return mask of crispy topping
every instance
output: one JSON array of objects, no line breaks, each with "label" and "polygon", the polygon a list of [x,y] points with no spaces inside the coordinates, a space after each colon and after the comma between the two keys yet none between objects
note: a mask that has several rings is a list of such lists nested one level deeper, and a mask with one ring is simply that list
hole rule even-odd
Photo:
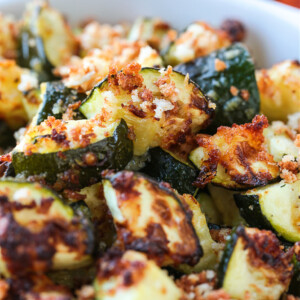
[{"label": "crispy topping", "polygon": [[225,62],[219,59],[215,59],[215,70],[218,72],[224,71],[226,68],[227,67]]}]

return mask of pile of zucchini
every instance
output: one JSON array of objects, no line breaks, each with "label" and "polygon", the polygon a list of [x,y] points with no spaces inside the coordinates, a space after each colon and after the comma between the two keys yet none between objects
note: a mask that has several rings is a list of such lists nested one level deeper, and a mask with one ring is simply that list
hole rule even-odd
[{"label": "pile of zucchini", "polygon": [[[195,22],[179,33],[163,20],[156,18],[140,18],[127,30],[100,24],[86,31],[87,25],[72,31],[62,14],[41,0],[28,4],[22,20],[14,25],[17,33],[5,50],[1,48],[0,75],[0,281],[0,298],[6,300],[30,299],[53,300],[129,300],[270,299],[295,299],[300,296],[300,180],[299,159],[300,63],[284,62],[268,70],[256,71],[253,58],[241,40],[245,33],[242,24],[235,20],[226,21],[220,29],[213,28],[203,22]],[[143,47],[143,55],[154,52],[161,64],[144,67],[135,58],[123,66],[102,64],[107,76],[96,84],[91,91],[69,85],[56,69],[74,65],[74,71],[86,56],[99,67],[103,50],[121,48],[126,44],[124,60],[128,61],[128,49],[135,51]],[[83,41],[101,36],[98,50],[89,52]],[[13,59],[4,56],[8,53],[14,53]]]}]

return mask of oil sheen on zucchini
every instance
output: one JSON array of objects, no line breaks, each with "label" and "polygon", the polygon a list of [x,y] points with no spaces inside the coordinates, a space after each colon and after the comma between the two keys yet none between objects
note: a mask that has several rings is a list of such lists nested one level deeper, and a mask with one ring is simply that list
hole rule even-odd
[{"label": "oil sheen on zucchini", "polygon": [[196,187],[192,185],[198,174],[198,172],[192,165],[175,158],[172,154],[165,151],[158,147],[149,150],[150,161],[146,165],[141,171],[141,172],[146,174],[154,178],[155,180],[160,181],[168,182],[175,189],[181,194],[187,193],[192,195],[196,192]]},{"label": "oil sheen on zucchini", "polygon": [[98,273],[94,281],[95,295],[96,300],[128,300],[154,300],[177,300],[181,299],[182,294],[181,290],[177,287],[172,279],[168,275],[166,271],[160,269],[153,260],[148,260],[144,254],[130,250],[123,253],[112,250],[113,251],[107,253],[102,259],[101,257],[98,267]]},{"label": "oil sheen on zucchini", "polygon": [[196,84],[180,73],[172,71],[171,67],[166,70],[160,70],[153,68],[141,68],[140,65],[134,63],[129,65],[120,72],[111,74],[94,88],[87,99],[80,107],[80,111],[86,118],[91,118],[100,113],[107,124],[122,117],[133,130],[135,138],[134,143],[134,155],[143,155],[149,148],[158,146],[171,151],[175,148],[180,152],[186,152],[186,150],[180,149],[190,141],[190,136],[206,126],[214,111],[212,103],[208,101]]},{"label": "oil sheen on zucchini", "polygon": [[1,229],[0,240],[0,274],[6,277],[18,275],[23,275],[29,272],[43,272],[52,269],[63,269],[80,267],[90,263],[93,249],[93,238],[92,229],[88,221],[75,215],[72,209],[68,206],[52,191],[36,183],[20,182],[8,178],[0,181],[0,199],[1,203],[0,214],[1,223],[6,225]]},{"label": "oil sheen on zucchini", "polygon": [[291,262],[292,258],[292,253],[286,253],[281,249],[279,241],[273,233],[269,231],[260,230],[256,228],[246,228],[240,226],[233,231],[227,243],[219,266],[218,275],[219,286],[223,288],[232,298],[241,300],[246,299],[260,300],[267,299],[279,299],[282,293],[287,290],[290,281],[293,273],[293,266]]},{"label": "oil sheen on zucchini", "polygon": [[[26,177],[33,176],[43,179],[49,184],[57,184],[62,187],[82,187],[93,184],[101,179],[101,171],[108,169],[114,169],[118,170],[123,169],[132,157],[132,142],[128,137],[128,129],[124,120],[116,122],[104,128],[99,125],[97,120],[74,120],[65,122],[51,118],[39,125],[32,128],[27,132],[17,147],[13,150],[12,161],[17,175]],[[54,124],[59,124],[55,129],[51,129]]]},{"label": "oil sheen on zucchini", "polygon": [[182,264],[195,265],[199,260],[203,253],[189,215],[184,209],[180,200],[175,193],[164,184],[154,181],[140,174],[129,171],[122,171],[117,173],[108,173],[103,179],[104,193],[107,204],[111,212],[117,229],[118,239],[118,244],[123,248],[144,252],[150,259],[154,259],[159,265],[175,265]]},{"label": "oil sheen on zucchini", "polygon": [[228,47],[213,52],[207,56],[198,58],[190,62],[176,66],[175,70],[179,71],[185,74],[188,73],[191,79],[195,81],[200,87],[217,105],[215,118],[210,127],[210,131],[215,131],[219,126],[223,125],[230,126],[234,123],[241,124],[251,121],[254,116],[259,113],[260,103],[259,94],[254,73],[255,69],[253,61],[246,47],[239,42]]},{"label": "oil sheen on zucchini", "polygon": [[300,241],[300,228],[299,223],[300,213],[299,209],[300,205],[300,175],[298,180],[293,183],[287,183],[281,182],[250,190],[243,193],[237,194],[234,195],[235,201],[240,210],[240,212],[249,225],[263,229],[271,229],[279,236],[291,242],[295,242]]}]

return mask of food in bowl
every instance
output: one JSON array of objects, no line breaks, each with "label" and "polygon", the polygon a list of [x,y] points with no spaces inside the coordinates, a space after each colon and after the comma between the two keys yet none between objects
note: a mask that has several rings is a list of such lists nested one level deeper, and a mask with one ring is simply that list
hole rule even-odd
[{"label": "food in bowl", "polygon": [[21,20],[16,21],[6,15],[1,15],[0,48],[1,97],[0,102],[0,145],[2,153],[0,160],[0,249],[0,299],[134,299],[138,300],[155,299],[294,299],[300,294],[300,177],[299,170],[300,128],[300,63],[295,61],[283,61],[268,70],[257,70],[251,53],[243,42],[246,32],[244,25],[236,20],[226,20],[219,29],[200,21],[192,22],[181,33],[159,18],[139,18],[132,24],[107,25],[91,20],[72,30],[62,14],[45,2],[37,1],[28,4]]}]

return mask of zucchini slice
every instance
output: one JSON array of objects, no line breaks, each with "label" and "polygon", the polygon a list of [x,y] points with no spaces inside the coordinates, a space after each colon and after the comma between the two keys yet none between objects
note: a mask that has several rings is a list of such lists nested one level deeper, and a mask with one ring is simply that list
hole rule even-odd
[{"label": "zucchini slice", "polygon": [[198,202],[192,195],[184,194],[180,199],[188,211],[192,212],[192,224],[198,237],[201,246],[203,250],[203,255],[195,266],[184,265],[180,265],[178,268],[185,273],[198,273],[203,270],[210,269],[216,269],[218,261],[218,246],[211,237],[209,229],[206,220],[205,216],[202,212],[200,206]]},{"label": "zucchini slice", "polygon": [[206,126],[213,113],[213,106],[196,85],[181,73],[175,72],[170,68],[166,70],[160,70],[153,68],[141,68],[139,64],[134,63],[127,66],[124,70],[119,73],[110,73],[109,76],[93,89],[89,96],[80,108],[81,113],[88,118],[92,118],[97,114],[101,114],[102,118],[108,123],[120,118],[124,119],[130,128],[132,126],[135,135],[134,150],[134,155],[143,155],[149,148],[159,146],[165,149],[172,150],[176,149],[179,153],[184,152],[186,155],[186,145],[191,142],[191,135],[197,132],[202,128]]},{"label": "zucchini slice", "polygon": [[0,180],[0,197],[1,201],[0,216],[0,221],[4,224],[0,236],[0,273],[6,277],[26,274],[28,272],[42,272],[53,269],[77,268],[91,263],[91,254],[93,250],[93,240],[92,229],[86,219],[75,216],[73,210],[68,206],[52,191],[36,183],[20,182],[14,181],[10,179]]},{"label": "zucchini slice", "polygon": [[19,48],[18,61],[21,66],[32,69],[38,73],[40,82],[50,81],[56,78],[55,77],[52,72],[53,67],[59,66],[66,62],[77,49],[77,45],[76,40],[62,15],[57,11],[49,6],[46,1],[33,1],[27,5],[21,30],[19,40]]},{"label": "zucchini slice", "polygon": [[298,174],[298,180],[293,183],[287,183],[281,182],[250,190],[243,193],[237,194],[234,195],[235,201],[240,210],[240,212],[249,225],[263,229],[269,229],[274,231],[279,236],[291,242],[295,242],[300,241],[300,177]]},{"label": "zucchini slice", "polygon": [[162,270],[151,260],[147,260],[147,258],[144,254],[130,250],[122,254],[115,251],[107,254],[100,260],[98,273],[94,283],[96,300],[117,300],[121,299],[140,300],[179,300],[182,296],[182,292],[175,284],[173,280],[168,276],[166,271]]},{"label": "zucchini slice", "polygon": [[263,130],[268,127],[268,122],[265,116],[257,115],[252,122],[241,125],[234,124],[231,128],[223,126],[219,127],[216,134],[212,136],[202,134],[197,136],[197,140],[199,147],[192,151],[190,155],[190,159],[200,171],[199,175],[195,184],[202,187],[210,182],[228,189],[245,189],[266,184],[278,178],[279,174],[279,169],[271,154],[267,152],[264,144],[265,140]]},{"label": "zucchini slice", "polygon": [[[4,284],[7,288],[6,294],[4,299],[15,299],[17,300],[26,299],[53,300],[72,300],[73,298],[72,293],[66,287],[53,283],[46,275],[42,274],[31,274],[26,276],[15,278],[7,280]],[[1,290],[1,296],[3,296],[3,290]],[[1,283],[1,289],[3,286]]]},{"label": "zucchini slice", "polygon": [[299,61],[293,61],[287,60],[275,65],[267,70],[263,69],[255,72],[261,100],[261,112],[265,114],[270,121],[280,120],[287,121],[289,115],[300,111],[300,65]]},{"label": "zucchini slice", "polygon": [[288,288],[293,272],[293,266],[291,262],[292,257],[292,253],[286,253],[281,250],[279,242],[274,234],[269,231],[261,231],[255,228],[239,227],[233,231],[227,243],[218,272],[219,285],[235,299],[251,299],[255,300],[274,299],[278,299],[284,291]]},{"label": "zucchini slice", "polygon": [[109,173],[105,176],[103,182],[105,199],[112,214],[117,229],[118,239],[118,244],[124,249],[130,249],[146,253],[148,257],[155,260],[160,265],[176,265],[184,263],[190,265],[195,265],[199,260],[202,255],[202,250],[188,214],[184,210],[180,201],[176,194],[164,184],[160,184],[137,173],[129,171],[122,171],[115,174]]},{"label": "zucchini slice", "polygon": [[175,189],[181,194],[187,193],[190,194],[195,194],[196,188],[193,184],[197,177],[198,173],[196,169],[192,165],[182,161],[179,159],[174,157],[172,154],[165,151],[158,147],[149,150],[150,162],[140,171],[146,174],[158,181],[162,181],[167,182]]},{"label": "zucchini slice", "polygon": [[82,119],[84,118],[81,113],[77,112],[73,112],[72,106],[77,102],[80,104],[78,101],[81,101],[86,98],[86,94],[82,93],[78,93],[77,90],[68,88],[60,81],[53,82],[48,82],[42,85],[42,97],[43,101],[38,113],[36,125],[38,125],[48,118],[49,116],[53,116],[57,119],[62,119],[63,114],[67,112],[68,108],[71,110],[70,119]]},{"label": "zucchini slice", "polygon": [[234,123],[241,124],[251,121],[254,116],[259,113],[260,105],[260,101],[259,94],[255,78],[255,69],[253,60],[247,49],[243,44],[236,43],[228,47],[214,52],[207,56],[199,58],[191,62],[176,66],[175,70],[182,72],[184,74],[188,73],[191,79],[195,81],[200,87],[217,105],[215,118],[209,129],[214,132],[219,126],[223,125],[230,126]]},{"label": "zucchini slice", "polygon": [[178,37],[164,52],[164,57],[165,64],[176,65],[190,61],[197,57],[206,55],[213,51],[231,44],[230,39],[226,32],[222,30],[218,30],[211,27],[207,24],[203,22],[198,21],[189,25]]},{"label": "zucchini slice", "polygon": [[123,169],[132,157],[132,142],[128,137],[128,129],[124,120],[118,121],[105,128],[99,125],[99,121],[95,120],[73,120],[66,122],[51,117],[49,119],[37,126],[32,127],[23,138],[18,146],[13,150],[12,161],[17,175],[26,177],[33,176],[45,180],[47,184],[53,184],[55,188],[78,188],[90,185],[101,180],[101,171],[108,169],[114,169],[118,170]]},{"label": "zucchini slice", "polygon": [[165,22],[158,18],[138,18],[132,26],[128,35],[128,41],[144,41],[148,43],[151,47],[160,51],[160,50],[164,49],[169,46],[169,45],[177,35],[176,31],[171,28],[169,24]]}]

